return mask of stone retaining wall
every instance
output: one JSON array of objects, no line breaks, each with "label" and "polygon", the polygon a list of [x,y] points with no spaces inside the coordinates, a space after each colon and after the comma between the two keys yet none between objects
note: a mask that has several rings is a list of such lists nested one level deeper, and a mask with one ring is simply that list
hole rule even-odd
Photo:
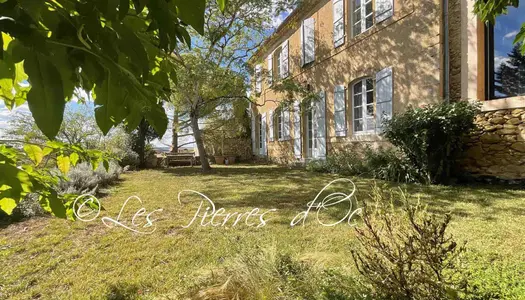
[{"label": "stone retaining wall", "polygon": [[476,176],[491,176],[503,179],[525,179],[525,109],[512,109],[508,110],[501,110],[481,113],[476,118],[478,129],[471,133],[465,158],[463,164],[464,169]]}]

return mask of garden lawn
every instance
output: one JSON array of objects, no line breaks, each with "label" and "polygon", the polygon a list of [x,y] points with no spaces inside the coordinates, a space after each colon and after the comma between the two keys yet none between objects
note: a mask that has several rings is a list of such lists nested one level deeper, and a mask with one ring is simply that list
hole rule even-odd
[{"label": "garden lawn", "polygon": [[[327,268],[335,268],[348,272],[356,272],[349,252],[356,244],[354,229],[344,223],[334,227],[324,227],[314,222],[314,214],[309,216],[305,226],[290,227],[290,222],[325,185],[339,177],[269,166],[230,166],[215,168],[213,173],[204,175],[196,168],[178,168],[166,170],[151,170],[129,173],[122,176],[122,181],[101,200],[105,209],[96,220],[88,223],[49,218],[38,218],[0,227],[0,299],[27,299],[31,298],[56,299],[146,298],[179,299],[190,290],[204,284],[225,265],[243,253],[269,249]],[[470,257],[477,257],[478,272],[487,278],[523,275],[525,256],[525,191],[485,186],[470,187],[414,186],[404,186],[410,194],[418,196],[431,212],[440,213],[450,212],[453,216],[450,232],[458,241],[466,241]],[[261,228],[249,227],[242,221],[235,227],[203,227],[197,221],[188,229],[181,228],[192,219],[200,199],[184,193],[181,206],[177,199],[178,192],[188,189],[198,191],[208,196],[218,208],[225,207],[226,213],[250,211],[254,208],[279,210],[266,215],[267,225]],[[156,231],[149,235],[137,234],[121,228],[108,228],[101,223],[101,216],[116,218],[125,200],[134,194],[143,200],[143,205],[131,200],[124,209],[122,220],[129,223],[134,213],[142,206],[150,212],[156,209],[164,209],[151,215]],[[373,181],[367,179],[353,178],[358,188],[357,198],[366,199]],[[334,220],[347,212],[342,209],[329,211],[325,220]]]}]

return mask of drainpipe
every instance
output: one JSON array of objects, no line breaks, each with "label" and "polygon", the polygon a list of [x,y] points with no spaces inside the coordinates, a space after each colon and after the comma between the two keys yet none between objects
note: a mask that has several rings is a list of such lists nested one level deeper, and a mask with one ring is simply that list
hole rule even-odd
[{"label": "drainpipe", "polygon": [[443,0],[443,10],[442,14],[443,28],[443,48],[444,53],[443,58],[443,66],[444,70],[443,77],[443,96],[446,103],[450,103],[450,58],[449,35],[449,0]]}]

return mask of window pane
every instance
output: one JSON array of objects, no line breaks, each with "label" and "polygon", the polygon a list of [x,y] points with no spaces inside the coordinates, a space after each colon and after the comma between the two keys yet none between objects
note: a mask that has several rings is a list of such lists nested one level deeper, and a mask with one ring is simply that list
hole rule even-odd
[{"label": "window pane", "polygon": [[359,119],[363,117],[362,112],[362,108],[355,108],[354,111],[354,119]]},{"label": "window pane", "polygon": [[353,15],[353,22],[354,24],[361,20],[361,10],[358,10],[354,12]]},{"label": "window pane", "polygon": [[363,130],[363,124],[362,120],[357,120],[355,121],[354,122],[354,132],[364,131]]},{"label": "window pane", "polygon": [[375,119],[373,118],[367,118],[366,121],[366,129],[367,131],[371,131],[375,129]]},{"label": "window pane", "polygon": [[368,105],[367,108],[367,116],[374,116],[374,109],[373,105]]},{"label": "window pane", "polygon": [[492,83],[494,86],[493,93],[495,98],[509,97],[521,95],[525,95],[525,56],[521,54],[518,46],[513,44],[516,35],[519,31],[523,22],[525,22],[525,6],[521,5],[519,8],[509,7],[507,15],[502,15],[496,18],[493,35],[494,49],[493,75],[494,79]]},{"label": "window pane", "polygon": [[374,102],[374,93],[375,92],[371,91],[367,93],[367,104],[375,103]]},{"label": "window pane", "polygon": [[372,13],[373,11],[372,1],[369,1],[366,5],[366,10],[365,14],[368,15]]},{"label": "window pane", "polygon": [[360,34],[361,32],[361,23],[360,21],[356,23],[355,23],[353,27],[353,32],[354,36],[356,36]]},{"label": "window pane", "polygon": [[374,20],[373,18],[373,14],[371,15],[370,16],[366,18],[366,29],[368,29],[372,27],[373,25]]},{"label": "window pane", "polygon": [[354,107],[357,107],[362,106],[362,95],[358,95],[354,96]]},{"label": "window pane", "polygon": [[354,0],[354,9],[358,9],[361,5],[361,0]]},{"label": "window pane", "polygon": [[362,86],[361,82],[359,82],[355,84],[353,90],[355,95],[356,94],[360,94],[362,91]]},{"label": "window pane", "polygon": [[367,91],[373,90],[373,80],[371,79],[367,79],[366,82],[366,87]]}]

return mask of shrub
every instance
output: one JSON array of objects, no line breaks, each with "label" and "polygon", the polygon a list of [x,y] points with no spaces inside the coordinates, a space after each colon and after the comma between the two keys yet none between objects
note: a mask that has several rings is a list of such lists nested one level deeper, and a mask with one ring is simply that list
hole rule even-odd
[{"label": "shrub", "polygon": [[354,176],[369,176],[376,179],[406,183],[411,182],[421,182],[424,178],[411,164],[401,152],[391,148],[380,148],[376,150],[369,147],[361,154],[346,150],[342,151],[330,156],[325,160],[316,160],[312,161],[307,164],[307,170],[314,172],[329,173]]},{"label": "shrub", "polygon": [[442,103],[421,108],[411,109],[402,114],[396,115],[389,121],[385,121],[383,134],[389,142],[400,149],[411,163],[426,179],[427,183],[445,183],[449,178],[458,154],[462,148],[465,134],[467,134],[475,127],[474,118],[479,111],[479,107],[464,101],[452,103]]},{"label": "shrub", "polygon": [[86,163],[81,163],[71,169],[68,173],[66,179],[60,180],[57,189],[62,194],[96,194],[99,190],[99,188],[107,186],[118,180],[123,169],[115,162],[111,162],[108,171],[101,165],[94,171],[90,164]]},{"label": "shrub", "polygon": [[460,254],[464,251],[446,232],[451,217],[447,215],[441,219],[429,214],[418,205],[411,207],[405,193],[400,193],[403,206],[402,214],[396,213],[393,204],[395,198],[393,192],[389,198],[376,186],[372,190],[372,197],[375,202],[373,209],[364,202],[362,214],[363,226],[356,228],[357,238],[361,247],[359,251],[352,251],[352,256],[359,272],[368,282],[376,294],[374,298],[385,299],[457,299],[459,286],[463,283],[458,266]]}]

